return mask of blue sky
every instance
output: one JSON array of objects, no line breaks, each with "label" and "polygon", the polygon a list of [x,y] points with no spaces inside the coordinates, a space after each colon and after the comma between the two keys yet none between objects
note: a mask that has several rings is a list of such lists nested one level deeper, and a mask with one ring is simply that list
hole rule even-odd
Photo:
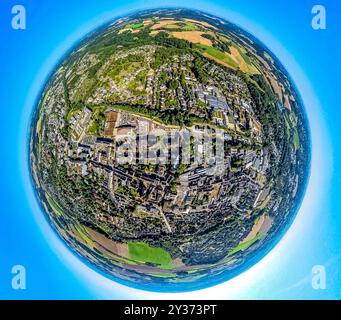
[{"label": "blue sky", "polygon": [[[244,298],[306,298],[341,298],[341,222],[340,207],[341,175],[337,165],[341,161],[340,146],[340,108],[339,84],[341,44],[339,40],[341,6],[339,1],[321,0],[327,11],[327,30],[314,31],[311,26],[311,8],[318,2],[310,0],[294,1],[243,0],[211,1],[122,1],[106,0],[87,2],[76,0],[45,1],[11,0],[0,3],[0,38],[1,42],[0,61],[2,76],[0,80],[0,95],[3,132],[1,154],[2,174],[0,186],[1,207],[0,242],[0,298],[28,299],[131,298]],[[312,173],[306,196],[295,222],[281,241],[263,260],[243,274],[221,285],[200,291],[180,294],[164,294],[146,293],[117,284],[103,277],[80,262],[51,231],[37,205],[29,182],[26,161],[27,128],[34,101],[44,80],[60,57],[82,36],[115,16],[145,7],[150,7],[181,6],[200,9],[223,17],[241,26],[259,38],[276,54],[292,76],[304,100],[312,132]],[[11,7],[16,4],[25,5],[27,12],[27,30],[17,32],[11,28]],[[27,271],[27,290],[18,291],[11,289],[11,267],[17,264],[24,265]],[[327,286],[325,290],[313,290],[311,284],[311,270],[314,265],[325,265],[327,274]]]}]

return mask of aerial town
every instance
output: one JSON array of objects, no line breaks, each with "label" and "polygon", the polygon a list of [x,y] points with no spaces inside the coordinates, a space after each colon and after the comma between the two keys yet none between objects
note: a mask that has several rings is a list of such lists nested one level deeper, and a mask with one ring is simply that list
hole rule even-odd
[{"label": "aerial town", "polygon": [[[124,270],[134,270],[133,278],[140,274],[147,274],[160,280],[205,274],[243,263],[246,253],[259,247],[286,223],[302,191],[306,137],[298,99],[289,80],[267,51],[261,54],[255,43],[240,35],[233,27],[230,32],[221,31],[216,23],[176,16],[163,18],[151,13],[149,15],[122,19],[89,38],[58,68],[46,87],[37,112],[31,142],[32,175],[37,187],[38,195],[54,226],[65,241],[81,255],[109,273],[130,278]],[[113,265],[119,269],[112,272]]]}]

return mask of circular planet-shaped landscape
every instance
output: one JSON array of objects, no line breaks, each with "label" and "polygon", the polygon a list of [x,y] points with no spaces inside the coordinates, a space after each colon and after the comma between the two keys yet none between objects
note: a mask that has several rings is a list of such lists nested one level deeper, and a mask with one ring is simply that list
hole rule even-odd
[{"label": "circular planet-shaped landscape", "polygon": [[39,98],[32,117],[30,140],[30,171],[38,200],[52,227],[69,248],[85,262],[109,278],[133,287],[155,291],[188,291],[210,286],[231,279],[257,262],[278,242],[293,221],[303,198],[309,174],[310,148],[309,132],[303,104],[291,78],[276,57],[255,37],[228,21],[199,11],[186,9],[156,9],[139,12],[120,18],[88,35],[66,55],[50,76]]}]

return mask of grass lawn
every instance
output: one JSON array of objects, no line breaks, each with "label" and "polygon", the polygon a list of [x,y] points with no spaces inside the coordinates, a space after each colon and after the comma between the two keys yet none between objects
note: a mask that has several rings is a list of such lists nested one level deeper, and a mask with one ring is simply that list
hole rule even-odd
[{"label": "grass lawn", "polygon": [[171,267],[171,257],[168,252],[161,248],[151,246],[145,243],[139,242],[129,242],[128,245],[129,258],[136,261],[154,263],[159,265],[163,268],[167,268]]}]

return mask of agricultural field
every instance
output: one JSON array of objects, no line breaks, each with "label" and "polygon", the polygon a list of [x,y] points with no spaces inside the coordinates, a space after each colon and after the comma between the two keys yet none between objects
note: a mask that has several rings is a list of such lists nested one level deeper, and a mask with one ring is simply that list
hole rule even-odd
[{"label": "agricultural field", "polygon": [[166,251],[164,249],[160,248],[153,247],[145,243],[141,243],[129,242],[128,244],[129,252],[129,257],[133,260],[140,262],[147,263],[152,263],[166,269],[171,267],[171,262],[172,260],[170,254]]},{"label": "agricultural field", "polygon": [[218,49],[205,45],[198,45],[197,47],[202,54],[206,57],[211,59],[225,66],[230,67],[234,69],[238,69],[238,63],[228,54]]}]

